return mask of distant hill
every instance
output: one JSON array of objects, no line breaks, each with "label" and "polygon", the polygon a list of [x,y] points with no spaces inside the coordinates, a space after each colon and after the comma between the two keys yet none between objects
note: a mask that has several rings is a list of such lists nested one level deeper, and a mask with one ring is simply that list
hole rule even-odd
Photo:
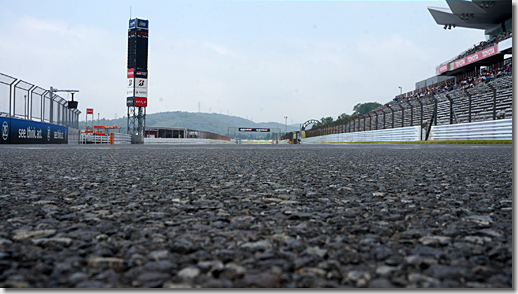
[{"label": "distant hill", "polygon": [[[284,133],[285,125],[275,122],[264,122],[256,123],[250,120],[239,117],[213,113],[196,113],[176,111],[177,112],[163,112],[146,115],[146,126],[173,127],[181,127],[201,131],[205,131],[223,135],[228,135],[228,127],[274,128],[279,128]],[[123,128],[124,133],[127,127],[127,117],[116,119],[110,119],[100,120],[98,124],[105,125],[114,125]],[[299,125],[287,125],[288,132],[298,130]],[[79,121],[79,127],[83,130],[86,126],[85,121]],[[87,125],[92,126],[92,122],[90,120]],[[97,126],[97,119],[93,122]]]}]

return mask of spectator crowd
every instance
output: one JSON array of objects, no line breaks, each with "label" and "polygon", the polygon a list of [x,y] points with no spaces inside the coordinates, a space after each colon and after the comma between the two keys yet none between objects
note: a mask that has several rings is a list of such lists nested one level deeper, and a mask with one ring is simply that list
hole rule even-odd
[{"label": "spectator crowd", "polygon": [[[512,75],[512,61],[503,67],[498,68],[496,67],[482,70],[478,76],[469,76],[466,78],[457,82],[453,79],[426,87],[417,91],[411,92],[404,96],[397,96],[391,101],[373,111],[374,112],[379,112],[388,107],[394,106],[398,104],[410,101],[430,95],[448,92],[454,90],[460,89],[462,90],[475,87],[478,83],[487,83],[505,75]],[[362,116],[368,116],[366,113]]]},{"label": "spectator crowd", "polygon": [[[462,80],[456,81],[453,78],[449,80],[442,82],[411,92],[406,95],[397,96],[391,101],[367,113],[362,115],[362,117],[368,117],[370,113],[381,112],[383,109],[420,98],[435,94],[443,93],[458,89],[462,90],[475,87],[478,84],[483,83],[487,83],[505,75],[512,75],[512,61],[502,67],[494,67],[482,70],[478,76],[469,76]],[[502,41],[512,37],[512,32],[506,32],[487,41],[483,41],[457,56],[454,60],[460,59],[490,47]]]},{"label": "spectator crowd", "polygon": [[473,54],[480,51],[495,45],[501,41],[512,37],[512,32],[507,32],[492,38],[493,39],[487,41],[483,41],[478,44],[473,45],[473,48],[471,48],[462,53],[455,58],[457,60]]}]

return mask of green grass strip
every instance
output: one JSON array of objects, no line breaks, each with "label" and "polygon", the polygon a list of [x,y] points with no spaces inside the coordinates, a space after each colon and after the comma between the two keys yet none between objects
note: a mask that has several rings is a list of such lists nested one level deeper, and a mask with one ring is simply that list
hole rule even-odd
[{"label": "green grass strip", "polygon": [[512,144],[512,140],[446,140],[442,141],[385,141],[363,142],[335,142],[323,143],[326,144]]}]

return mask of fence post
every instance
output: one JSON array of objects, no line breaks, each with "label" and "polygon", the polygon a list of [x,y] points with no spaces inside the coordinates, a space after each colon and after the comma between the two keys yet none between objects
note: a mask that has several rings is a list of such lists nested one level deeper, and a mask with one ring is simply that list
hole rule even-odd
[{"label": "fence post", "polygon": [[494,86],[490,84],[488,84],[488,86],[493,92],[493,120],[496,120],[496,88],[494,88]]},{"label": "fence post", "polygon": [[453,122],[458,123],[458,122],[453,105],[453,100],[449,94],[446,94],[446,96],[450,103],[450,124],[453,124]]},{"label": "fence post", "polygon": [[432,94],[432,98],[434,99],[434,125],[437,126],[437,112],[438,100],[436,98],[434,94]]},{"label": "fence post", "polygon": [[401,109],[402,113],[401,118],[401,127],[404,127],[404,113],[405,107],[404,109],[401,102],[399,105]]},{"label": "fence post", "polygon": [[392,107],[389,106],[389,110],[390,109],[392,113],[391,126],[392,130],[394,127],[394,113],[395,113]]},{"label": "fence post", "polygon": [[468,98],[468,122],[471,122],[472,118],[471,120],[472,108],[472,99],[471,95],[467,89],[463,90]]},{"label": "fence post", "polygon": [[411,103],[409,99],[408,103],[410,106],[411,113],[410,115],[411,117],[410,122],[410,126],[413,126],[413,113],[414,115],[413,110],[413,105]]},{"label": "fence post", "polygon": [[429,137],[430,132],[432,127],[432,124],[434,120],[437,113],[434,111],[430,120],[426,134],[425,141],[427,141]]},{"label": "fence post", "polygon": [[54,95],[52,91],[50,91],[50,97],[49,102],[50,100],[49,107],[49,122],[52,123],[53,123],[54,109],[54,101],[53,97]]},{"label": "fence post", "polygon": [[[423,126],[423,105],[422,101],[420,101],[419,97],[416,97],[416,99],[420,105],[420,125],[422,129]],[[422,139],[422,132],[421,130],[420,139],[421,141]]]},{"label": "fence post", "polygon": [[41,122],[44,122],[44,110],[45,96],[48,92],[48,90],[45,90],[41,96],[41,101],[40,114]]},{"label": "fence post", "polygon": [[14,94],[13,97],[12,102],[13,100],[12,110],[12,114],[11,111],[11,104],[10,107],[10,115],[11,117],[15,117],[16,107],[16,86],[23,80],[17,80],[19,81],[15,83],[13,87],[14,90],[12,90]]},{"label": "fence post", "polygon": [[386,114],[384,110],[382,108],[383,116],[383,129],[386,129]]}]

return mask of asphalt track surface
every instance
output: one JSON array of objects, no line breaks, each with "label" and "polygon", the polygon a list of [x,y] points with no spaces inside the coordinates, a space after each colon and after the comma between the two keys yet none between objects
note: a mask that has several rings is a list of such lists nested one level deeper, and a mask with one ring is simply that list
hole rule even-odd
[{"label": "asphalt track surface", "polygon": [[130,288],[135,287],[196,288],[245,287],[290,288],[313,287],[505,288],[512,288],[512,146],[458,145],[252,145],[162,146],[135,145],[95,146],[58,146],[18,145],[0,147],[0,287]]}]

